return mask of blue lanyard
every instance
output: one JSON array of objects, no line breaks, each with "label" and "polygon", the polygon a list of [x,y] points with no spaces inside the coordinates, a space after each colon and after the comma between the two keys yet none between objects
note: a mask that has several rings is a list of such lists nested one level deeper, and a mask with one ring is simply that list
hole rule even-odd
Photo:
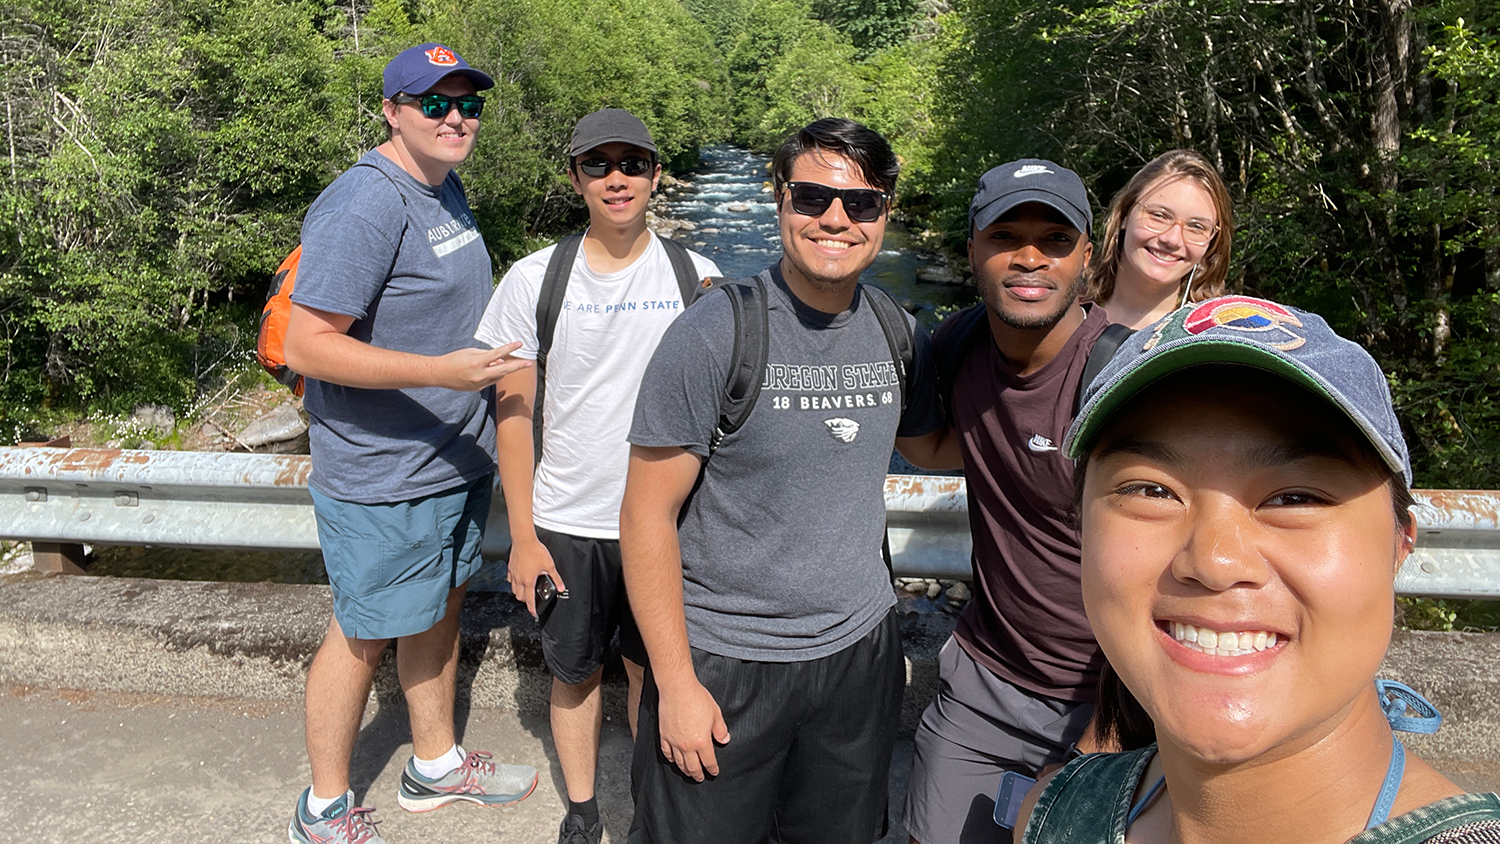
[{"label": "blue lanyard", "polygon": [[[1382,709],[1393,731],[1430,734],[1435,732],[1441,724],[1441,716],[1434,706],[1416,691],[1396,681],[1376,680],[1375,685]],[[1403,744],[1393,735],[1392,754],[1384,780],[1365,828],[1370,829],[1385,822],[1394,803],[1404,774],[1405,753]],[[1127,830],[1165,788],[1165,776],[1158,778],[1145,795],[1131,807],[1126,820]],[[1415,714],[1407,715],[1408,708]]]}]

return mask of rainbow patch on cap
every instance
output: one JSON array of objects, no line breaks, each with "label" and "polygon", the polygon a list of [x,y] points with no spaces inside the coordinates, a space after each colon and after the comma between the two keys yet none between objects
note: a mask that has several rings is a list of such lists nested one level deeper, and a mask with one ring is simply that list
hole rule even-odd
[{"label": "rainbow patch on cap", "polygon": [[1293,330],[1303,328],[1302,322],[1289,310],[1273,302],[1244,296],[1230,296],[1207,301],[1191,311],[1184,320],[1184,328],[1189,334],[1198,335],[1215,328],[1258,334],[1256,340],[1282,351],[1291,351],[1302,346],[1307,340],[1300,332]]},{"label": "rainbow patch on cap", "polygon": [[437,46],[425,51],[425,54],[428,58],[429,63],[441,67],[449,67],[456,66],[458,62],[456,54],[451,50],[445,47]]}]

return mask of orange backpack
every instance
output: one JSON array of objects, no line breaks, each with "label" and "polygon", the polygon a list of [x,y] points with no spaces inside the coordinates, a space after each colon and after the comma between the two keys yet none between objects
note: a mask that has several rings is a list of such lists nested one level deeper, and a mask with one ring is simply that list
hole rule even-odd
[{"label": "orange backpack", "polygon": [[[299,397],[304,394],[304,377],[287,367],[284,350],[291,308],[291,299],[302,250],[300,243],[281,263],[274,274],[259,326],[256,347],[256,357],[263,368],[279,382],[288,387]],[[353,167],[365,166],[375,170],[391,182],[405,207],[408,203],[404,193],[394,179],[374,164],[358,162]]]},{"label": "orange backpack", "polygon": [[261,316],[256,345],[256,357],[263,368],[279,382],[288,387],[298,396],[302,396],[304,391],[304,377],[287,367],[284,350],[291,306],[290,297],[293,291],[298,265],[303,249],[299,244],[279,266],[273,276],[269,294]]}]

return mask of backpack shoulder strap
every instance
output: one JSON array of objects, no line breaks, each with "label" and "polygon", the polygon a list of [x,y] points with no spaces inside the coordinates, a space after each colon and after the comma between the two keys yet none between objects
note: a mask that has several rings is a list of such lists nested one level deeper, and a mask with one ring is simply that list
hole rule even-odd
[{"label": "backpack shoulder strap", "polygon": [[941,347],[935,346],[939,396],[947,419],[952,423],[954,418],[953,403],[955,383],[964,361],[980,339],[989,336],[986,307],[982,302],[961,312],[955,319],[955,323],[947,332]]},{"label": "backpack shoulder strap", "polygon": [[1134,333],[1134,329],[1124,324],[1114,323],[1107,326],[1090,351],[1080,381],[1073,408],[1073,416],[1077,416],[1082,404],[1084,394],[1088,387],[1097,376],[1109,363],[1117,351],[1129,336]]},{"label": "backpack shoulder strap", "polygon": [[[374,170],[379,173],[387,179],[395,189],[401,199],[404,206],[410,206],[405,194],[396,180],[378,166],[362,161],[356,163],[351,167],[367,167]],[[460,184],[460,190],[462,193],[462,188]]]},{"label": "backpack shoulder strap", "polygon": [[702,289],[690,254],[686,247],[672,239],[657,235],[657,239],[667,254],[675,275],[684,307],[690,305],[698,296]]},{"label": "backpack shoulder strap", "polygon": [[900,401],[899,408],[903,415],[907,407],[908,382],[914,367],[914,338],[912,328],[906,313],[888,292],[878,287],[862,284],[860,288],[866,299],[871,305],[887,341],[897,373]]},{"label": "backpack shoulder strap", "polygon": [[543,417],[542,410],[545,391],[545,374],[547,358],[554,338],[557,323],[565,296],[568,281],[583,238],[582,234],[575,233],[565,237],[558,243],[549,260],[542,281],[536,309],[536,325],[538,344],[536,362],[536,385],[533,403],[534,462],[539,463],[541,458]]},{"label": "backpack shoulder strap", "polygon": [[757,276],[746,279],[718,280],[712,285],[705,283],[706,288],[722,285],[730,299],[734,316],[734,343],[729,369],[720,403],[720,418],[710,444],[710,456],[716,451],[724,438],[738,430],[748,418],[758,399],[768,356],[769,317],[767,296],[762,279]]}]

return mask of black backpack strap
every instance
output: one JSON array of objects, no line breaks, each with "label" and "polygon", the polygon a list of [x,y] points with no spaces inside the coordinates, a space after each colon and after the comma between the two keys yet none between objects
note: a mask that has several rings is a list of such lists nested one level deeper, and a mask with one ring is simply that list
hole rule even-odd
[{"label": "black backpack strap", "polygon": [[900,396],[900,411],[903,416],[907,406],[907,385],[914,367],[914,339],[911,325],[905,312],[888,292],[878,287],[861,284],[860,288],[865,298],[871,305],[887,341],[897,373]]},{"label": "black backpack strap", "polygon": [[554,338],[557,322],[562,309],[569,277],[583,239],[583,234],[571,234],[559,241],[550,258],[543,277],[536,309],[536,325],[538,344],[536,360],[536,385],[533,403],[533,423],[534,461],[539,464],[541,457],[546,362]]},{"label": "black backpack strap", "polygon": [[1082,405],[1084,394],[1090,384],[1107,365],[1127,338],[1134,333],[1134,329],[1124,324],[1114,323],[1107,326],[1090,351],[1080,381],[1073,408],[1073,416],[1076,417]]},{"label": "black backpack strap", "polygon": [[954,421],[953,398],[956,381],[964,361],[980,339],[990,337],[986,306],[981,303],[960,312],[953,325],[946,333],[942,347],[935,346],[939,395],[946,417],[951,425]]},{"label": "black backpack strap", "polygon": [[698,474],[678,513],[678,526],[682,522],[705,477],[708,461],[718,449],[724,438],[738,430],[748,418],[758,399],[768,356],[769,327],[767,294],[761,276],[746,278],[709,277],[702,280],[694,298],[700,298],[716,288],[723,288],[730,300],[733,316],[733,344],[730,361],[719,403],[719,419],[709,443],[709,453],[700,465]]},{"label": "black backpack strap", "polygon": [[684,308],[692,303],[704,288],[700,286],[700,281],[688,250],[676,241],[665,237],[657,236],[670,261],[681,295]]},{"label": "black backpack strap", "polygon": [[763,280],[758,276],[711,285],[725,287],[733,308],[734,318],[734,343],[730,365],[720,403],[720,419],[710,444],[710,455],[717,450],[723,439],[743,426],[757,402],[768,357],[769,333],[768,302]]}]

